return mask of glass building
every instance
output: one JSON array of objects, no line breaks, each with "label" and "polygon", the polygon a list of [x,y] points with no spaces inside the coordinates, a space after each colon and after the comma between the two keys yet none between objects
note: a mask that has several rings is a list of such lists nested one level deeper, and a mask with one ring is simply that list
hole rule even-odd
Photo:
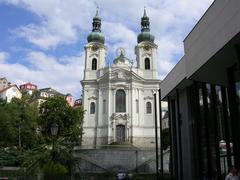
[{"label": "glass building", "polygon": [[171,172],[175,179],[220,179],[224,177],[227,172],[229,167],[233,165],[240,169],[240,1],[234,0],[227,1],[219,0],[214,2],[185,39],[184,42],[184,48],[185,54],[179,62],[161,83],[160,87],[161,95],[161,99],[168,101],[169,113],[169,124],[171,135],[170,158]]}]

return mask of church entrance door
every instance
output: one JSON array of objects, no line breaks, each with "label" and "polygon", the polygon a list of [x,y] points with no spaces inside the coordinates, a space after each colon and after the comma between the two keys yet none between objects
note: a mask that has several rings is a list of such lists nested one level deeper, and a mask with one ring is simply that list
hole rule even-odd
[{"label": "church entrance door", "polygon": [[117,125],[116,128],[116,141],[119,142],[124,142],[125,140],[125,126],[123,125]]}]

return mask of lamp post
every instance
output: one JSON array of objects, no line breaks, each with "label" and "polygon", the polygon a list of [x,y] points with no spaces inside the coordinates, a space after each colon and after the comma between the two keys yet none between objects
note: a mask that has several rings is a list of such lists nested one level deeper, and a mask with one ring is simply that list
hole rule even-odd
[{"label": "lamp post", "polygon": [[52,151],[54,151],[54,139],[55,141],[54,136],[56,136],[58,132],[58,124],[56,123],[52,123],[50,128],[53,141],[52,146]]},{"label": "lamp post", "polygon": [[159,178],[159,165],[158,158],[159,160],[158,149],[158,138],[157,123],[157,105],[156,92],[154,95],[154,104],[155,120],[155,137],[156,153],[156,179],[158,180]]}]

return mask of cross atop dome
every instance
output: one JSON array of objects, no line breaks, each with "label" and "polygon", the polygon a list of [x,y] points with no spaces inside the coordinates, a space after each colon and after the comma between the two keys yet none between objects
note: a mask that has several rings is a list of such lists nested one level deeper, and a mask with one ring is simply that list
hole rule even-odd
[{"label": "cross atop dome", "polygon": [[92,32],[101,32],[101,19],[99,15],[99,7],[97,6],[96,10],[96,14],[94,18],[93,19],[93,24],[92,22],[93,27]]},{"label": "cross atop dome", "polygon": [[101,32],[101,19],[99,13],[99,8],[97,5],[96,12],[96,13],[93,19],[92,26],[92,32],[88,37],[88,42],[98,42],[104,44],[105,38],[103,34]]},{"label": "cross atop dome", "polygon": [[141,19],[141,28],[142,26],[141,32],[145,32],[150,31],[149,27],[150,23],[149,18],[147,15],[146,11],[146,7],[144,7],[144,13],[142,18]]},{"label": "cross atop dome", "polygon": [[143,17],[147,17],[146,10],[146,6],[144,6],[144,12]]},{"label": "cross atop dome", "polygon": [[146,7],[144,7],[144,11],[143,16],[141,19],[141,32],[138,36],[138,43],[145,41],[155,42],[154,41],[155,37],[150,33],[150,21],[148,15],[147,17]]}]

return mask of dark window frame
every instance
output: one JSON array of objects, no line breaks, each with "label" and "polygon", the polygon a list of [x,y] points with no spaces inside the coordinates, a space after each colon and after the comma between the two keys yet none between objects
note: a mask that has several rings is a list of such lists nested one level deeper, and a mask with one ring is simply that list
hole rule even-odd
[{"label": "dark window frame", "polygon": [[96,110],[95,105],[95,104],[96,103],[92,102],[90,104],[90,114],[95,114],[95,108]]},{"label": "dark window frame", "polygon": [[146,114],[152,114],[152,104],[149,100],[147,103],[146,101]]},{"label": "dark window frame", "polygon": [[122,89],[120,89],[116,91],[116,98],[115,96],[116,103],[115,101],[116,112],[126,112],[126,94],[124,90]]},{"label": "dark window frame", "polygon": [[147,56],[147,58],[145,58],[145,68],[146,70],[150,70],[150,60]]},{"label": "dark window frame", "polygon": [[92,60],[92,70],[97,70],[97,60],[98,59],[94,58]]}]

